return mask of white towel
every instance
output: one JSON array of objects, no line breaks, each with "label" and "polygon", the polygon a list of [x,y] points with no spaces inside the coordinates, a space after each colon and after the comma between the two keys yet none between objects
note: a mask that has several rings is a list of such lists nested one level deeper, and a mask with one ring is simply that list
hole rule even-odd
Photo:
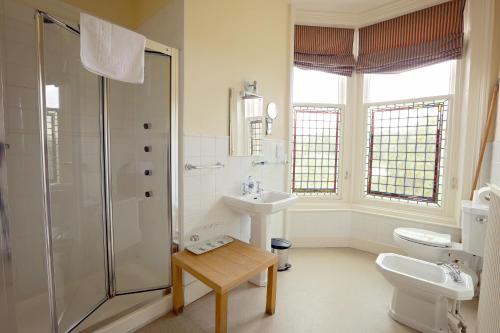
[{"label": "white towel", "polygon": [[80,19],[80,30],[81,34],[80,43],[80,55],[83,66],[88,70],[94,73],[108,78],[131,83],[143,83],[144,79],[144,54],[146,39],[145,37],[137,33],[87,14],[81,12]]}]

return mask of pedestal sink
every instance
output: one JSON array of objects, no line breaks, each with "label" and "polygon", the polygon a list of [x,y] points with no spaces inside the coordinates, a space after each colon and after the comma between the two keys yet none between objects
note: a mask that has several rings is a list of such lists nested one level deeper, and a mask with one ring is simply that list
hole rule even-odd
[{"label": "pedestal sink", "polygon": [[[297,201],[297,197],[290,193],[275,191],[264,191],[261,195],[228,196],[224,196],[224,200],[225,204],[235,211],[245,215],[250,216],[251,222],[251,228],[250,243],[265,250],[271,250],[268,247],[269,233],[270,215],[278,212],[292,205]],[[267,283],[267,277],[264,271],[250,281],[259,286],[265,286]]]}]

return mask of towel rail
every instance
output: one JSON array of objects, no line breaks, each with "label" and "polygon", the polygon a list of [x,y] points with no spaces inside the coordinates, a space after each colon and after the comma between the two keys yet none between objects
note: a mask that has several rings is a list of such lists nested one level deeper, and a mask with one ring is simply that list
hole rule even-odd
[{"label": "towel rail", "polygon": [[217,169],[225,167],[223,166],[225,165],[221,162],[217,162],[216,164],[210,165],[195,165],[188,163],[185,165],[185,169],[189,171],[190,170],[209,169]]},{"label": "towel rail", "polygon": [[288,161],[285,160],[281,161],[274,161],[272,162],[265,160],[261,161],[252,161],[252,166],[256,166],[271,165],[284,165],[288,164]]}]

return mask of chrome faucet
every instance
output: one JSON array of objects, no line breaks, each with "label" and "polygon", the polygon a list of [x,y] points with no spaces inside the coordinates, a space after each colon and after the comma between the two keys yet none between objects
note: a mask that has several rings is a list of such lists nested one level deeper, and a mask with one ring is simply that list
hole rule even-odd
[{"label": "chrome faucet", "polygon": [[242,185],[242,194],[245,195],[254,195],[256,194],[260,196],[263,192],[263,189],[260,181],[256,181],[251,177],[253,176],[249,176],[247,180],[248,181],[243,182]]},{"label": "chrome faucet", "polygon": [[253,176],[249,176],[247,180],[248,181],[243,182],[242,185],[242,194],[245,195],[253,194],[255,189],[255,183],[252,177]]},{"label": "chrome faucet", "polygon": [[263,189],[261,181],[257,181],[256,184],[256,192],[260,197],[263,193],[264,189]]},{"label": "chrome faucet", "polygon": [[460,268],[458,264],[450,263],[438,263],[438,265],[440,265],[447,269],[449,274],[453,281],[458,283],[462,283],[463,281]]},{"label": "chrome faucet", "polygon": [[246,196],[246,195],[250,194],[249,188],[247,183],[245,182],[243,182],[242,185],[242,195]]}]

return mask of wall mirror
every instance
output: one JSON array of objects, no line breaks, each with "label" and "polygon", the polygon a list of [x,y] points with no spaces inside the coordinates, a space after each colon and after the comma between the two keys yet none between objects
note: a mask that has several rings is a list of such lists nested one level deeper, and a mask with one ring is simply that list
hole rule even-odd
[{"label": "wall mirror", "polygon": [[262,154],[262,140],[264,129],[263,98],[254,91],[250,93],[247,90],[241,91],[241,88],[232,88],[230,91],[229,105],[230,117],[230,156],[258,156]]}]

